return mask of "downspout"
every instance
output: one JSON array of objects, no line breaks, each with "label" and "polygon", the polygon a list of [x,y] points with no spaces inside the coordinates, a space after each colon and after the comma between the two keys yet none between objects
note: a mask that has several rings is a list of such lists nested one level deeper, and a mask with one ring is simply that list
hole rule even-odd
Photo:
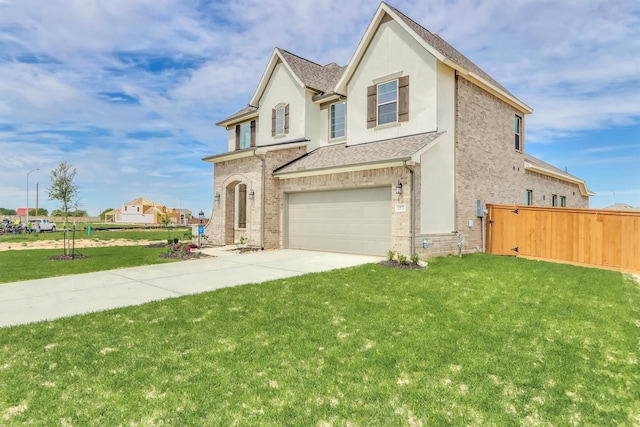
[{"label": "downspout", "polygon": [[410,174],[411,196],[410,204],[411,208],[410,223],[411,231],[410,229],[411,239],[411,247],[410,256],[414,253],[415,249],[415,181],[414,168],[407,165],[407,161],[405,159],[403,162],[404,167],[409,170]]},{"label": "downspout", "polygon": [[265,203],[266,197],[265,192],[266,184],[265,180],[266,176],[266,159],[265,155],[258,155],[254,149],[253,155],[261,160],[262,164],[261,194],[261,235],[260,244],[261,250],[264,250],[265,244]]}]

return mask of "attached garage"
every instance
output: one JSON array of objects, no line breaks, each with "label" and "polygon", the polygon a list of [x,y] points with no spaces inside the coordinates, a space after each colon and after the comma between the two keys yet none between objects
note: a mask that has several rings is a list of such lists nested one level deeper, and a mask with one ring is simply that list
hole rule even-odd
[{"label": "attached garage", "polygon": [[287,248],[363,254],[384,256],[391,247],[391,187],[386,187],[373,188],[293,193],[287,194]]}]

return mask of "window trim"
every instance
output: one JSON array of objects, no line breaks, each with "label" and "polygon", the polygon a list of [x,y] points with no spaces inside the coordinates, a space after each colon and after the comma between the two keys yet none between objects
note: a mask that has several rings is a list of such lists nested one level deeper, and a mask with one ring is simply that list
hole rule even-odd
[{"label": "window trim", "polygon": [[[346,123],[347,125],[346,101],[341,101],[330,104],[328,109],[329,127],[329,140],[333,142],[334,141],[345,139],[347,130]],[[343,134],[338,136],[334,136],[334,130],[335,132],[334,125],[334,107],[340,104],[344,105]]]},{"label": "window trim", "polygon": [[275,134],[275,136],[285,135],[285,107],[283,106],[275,109],[276,111]]},{"label": "window trim", "polygon": [[526,205],[529,206],[533,206],[533,190],[527,189],[526,192]]},{"label": "window trim", "polygon": [[[392,79],[376,85],[376,125],[379,126],[388,124],[398,122],[399,114],[398,108],[399,106],[399,79]],[[395,96],[393,100],[382,102],[380,102],[380,93],[381,95],[380,86],[391,84],[389,83],[395,83],[395,88],[393,92],[395,92]],[[389,105],[395,105],[394,114],[394,119],[383,123],[380,122],[380,108]],[[384,93],[389,93],[393,91],[391,91]]]},{"label": "window trim", "polygon": [[514,147],[516,151],[521,152],[523,151],[522,124],[522,117],[516,114],[514,117]]}]

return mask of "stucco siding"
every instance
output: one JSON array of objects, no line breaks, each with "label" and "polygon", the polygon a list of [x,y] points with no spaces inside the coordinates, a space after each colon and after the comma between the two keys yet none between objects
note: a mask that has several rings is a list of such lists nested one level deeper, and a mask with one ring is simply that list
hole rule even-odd
[{"label": "stucco siding", "polygon": [[[436,59],[430,54],[395,21],[389,21],[382,24],[374,36],[368,49],[347,86],[348,95],[347,116],[347,135],[349,143],[353,144],[386,139],[426,132],[435,131],[437,127],[436,100]],[[401,74],[410,76],[409,91],[409,121],[367,129],[367,88],[375,83],[382,83],[378,80],[385,77],[399,78]]]}]

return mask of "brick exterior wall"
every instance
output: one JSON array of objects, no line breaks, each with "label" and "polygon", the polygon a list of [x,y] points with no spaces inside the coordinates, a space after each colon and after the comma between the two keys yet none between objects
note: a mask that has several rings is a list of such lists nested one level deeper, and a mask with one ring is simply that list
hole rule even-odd
[{"label": "brick exterior wall", "polygon": [[[589,208],[589,197],[581,195],[578,185],[568,183],[559,179],[540,174],[532,171],[526,171],[526,184],[528,189],[533,191],[533,206],[552,206],[552,195],[566,196],[566,207],[575,208]],[[518,204],[525,204],[524,201]]]},{"label": "brick exterior wall", "polygon": [[[526,201],[526,189],[534,190],[534,204],[551,206],[550,194],[566,195],[568,205],[575,207],[588,207],[588,197],[581,196],[577,185],[535,173],[524,171],[524,153],[526,138],[521,139],[522,152],[515,150],[513,122],[516,114],[522,117],[521,135],[525,136],[525,125],[524,114],[504,102],[461,77],[456,76],[457,97],[456,120],[456,221],[457,229],[463,234],[465,241],[463,249],[466,253],[482,250],[481,220],[476,216],[476,199],[482,199],[484,203],[525,205]],[[469,228],[469,220],[473,220],[473,226]],[[544,194],[547,200],[541,200]]]},{"label": "brick exterior wall", "polygon": [[[280,248],[285,246],[285,216],[286,204],[284,193],[327,190],[336,190],[388,186],[392,194],[389,208],[392,212],[391,221],[392,245],[391,249],[410,256],[410,226],[411,222],[410,209],[410,175],[408,170],[403,167],[391,167],[387,168],[348,172],[315,176],[283,179],[281,184],[281,188],[283,196],[280,200],[281,221],[280,226],[282,231],[281,235]],[[395,212],[395,204],[406,204],[406,212]],[[403,194],[396,194],[395,187],[398,181],[403,183]]]},{"label": "brick exterior wall", "polygon": [[[279,248],[280,236],[280,203],[279,180],[273,177],[272,173],[274,169],[306,153],[304,146],[295,148],[276,150],[267,152],[265,156],[266,176],[264,188],[265,194],[265,231],[264,242],[261,236],[262,230],[262,160],[258,156],[253,156],[216,163],[214,169],[214,196],[219,192],[221,200],[214,203],[213,215],[205,231],[208,237],[209,243],[216,245],[231,245],[237,243],[241,236],[245,237],[249,246],[261,247],[263,243],[265,248]],[[253,200],[247,199],[246,229],[235,228],[235,187],[240,184],[246,184],[248,193],[253,190],[254,194]]]}]

